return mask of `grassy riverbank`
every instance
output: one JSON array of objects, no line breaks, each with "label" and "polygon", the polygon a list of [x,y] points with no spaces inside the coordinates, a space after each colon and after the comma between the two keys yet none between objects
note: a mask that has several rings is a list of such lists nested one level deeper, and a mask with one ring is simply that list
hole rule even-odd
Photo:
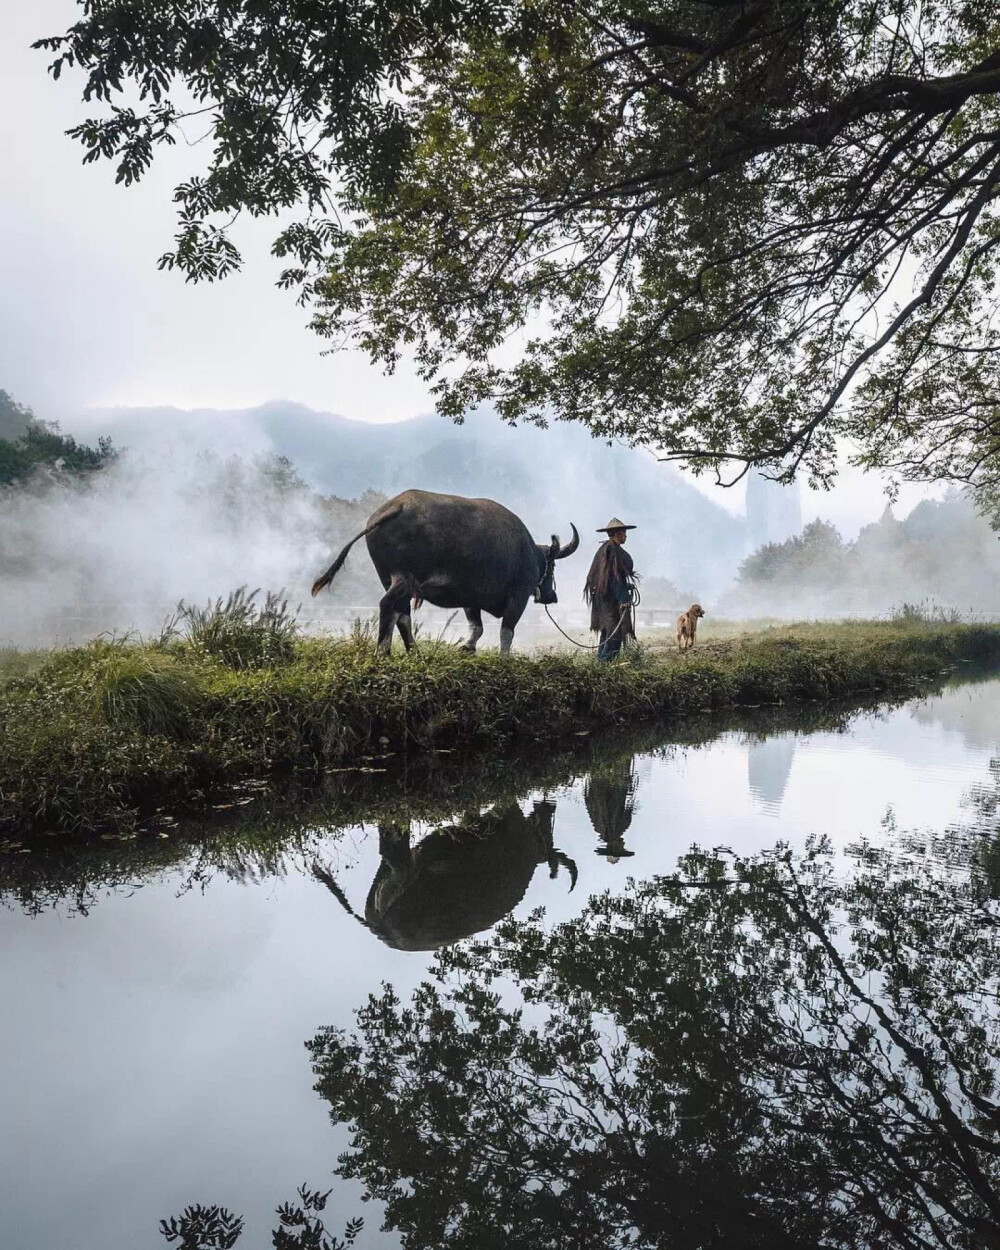
[{"label": "grassy riverbank", "polygon": [[51,653],[31,675],[11,677],[0,686],[0,828],[8,837],[48,831],[133,828],[158,808],[192,807],[217,799],[221,788],[245,780],[306,784],[317,775],[336,781],[338,768],[384,767],[384,760],[436,751],[495,753],[589,731],[598,725],[630,724],[716,709],[907,692],[932,682],[957,664],[1000,662],[1000,626],[881,622],[790,626],[707,644],[688,656],[646,645],[614,665],[598,665],[587,655],[517,656],[504,660],[493,652],[472,658],[443,645],[426,645],[419,654],[378,657],[364,637],[340,641],[301,638],[265,622],[232,637],[222,628],[151,644],[100,641],[83,648]]},{"label": "grassy riverbank", "polygon": [[[706,747],[732,731],[751,743],[782,733],[844,732],[869,710],[891,708],[907,697],[903,694],[756,708],[738,708],[634,726],[624,725],[554,740],[541,752],[536,744],[522,743],[504,752],[427,751],[415,756],[391,756],[305,778],[307,785],[238,782],[202,809],[178,814],[164,809],[146,816],[139,825],[92,837],[0,837],[0,902],[34,914],[49,909],[88,912],[111,892],[135,890],[167,873],[175,873],[176,889],[202,888],[215,877],[248,882],[306,872],[336,834],[363,824],[419,822],[438,829],[488,805],[524,801],[542,791],[552,795],[595,773],[620,777],[636,756],[666,759],[676,751]],[[970,683],[968,665],[946,680],[942,688]]]}]

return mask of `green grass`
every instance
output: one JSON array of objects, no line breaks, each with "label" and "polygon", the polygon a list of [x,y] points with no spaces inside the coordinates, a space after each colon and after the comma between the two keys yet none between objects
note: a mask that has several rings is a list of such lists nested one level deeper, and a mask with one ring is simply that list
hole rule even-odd
[{"label": "green grass", "polygon": [[414,655],[377,656],[365,636],[342,640],[291,638],[262,666],[260,649],[245,640],[238,655],[189,635],[152,643],[100,640],[86,647],[51,653],[37,671],[0,684],[0,830],[21,836],[33,831],[131,829],[159,807],[195,806],[238,780],[282,778],[281,785],[305,782],[328,769],[351,767],[373,755],[414,757],[429,751],[508,752],[520,744],[544,745],[597,726],[631,725],[708,710],[909,692],[963,663],[1000,661],[1000,626],[934,625],[919,620],[783,626],[705,643],[690,655],[663,645],[641,644],[615,664],[599,665],[586,653],[469,657],[442,643],[427,643]]},{"label": "green grass", "polygon": [[193,669],[178,662],[174,657],[152,649],[118,647],[111,649],[105,661],[103,674],[93,689],[96,701],[95,712],[111,728],[139,731],[148,735],[182,738],[195,729],[195,712],[203,695]]},{"label": "green grass", "polygon": [[41,668],[50,657],[50,652],[43,650],[22,650],[9,646],[0,646],[0,686],[10,679],[27,676]]},{"label": "green grass", "polygon": [[203,607],[179,603],[174,619],[165,626],[161,639],[163,644],[183,636],[198,649],[234,669],[264,668],[289,663],[294,657],[299,628],[295,613],[289,610],[288,602],[273,592],[269,592],[262,603],[258,602],[259,589],[248,593],[243,586],[230,593],[226,599],[219,598]]}]

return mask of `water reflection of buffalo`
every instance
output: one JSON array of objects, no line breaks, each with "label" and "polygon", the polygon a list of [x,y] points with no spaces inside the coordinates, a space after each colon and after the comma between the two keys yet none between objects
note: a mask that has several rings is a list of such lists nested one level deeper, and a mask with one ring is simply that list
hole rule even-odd
[{"label": "water reflection of buffalo", "polygon": [[[572,888],[576,881],[576,865],[553,846],[552,835],[555,803],[540,800],[527,816],[513,803],[435,831],[411,847],[409,826],[379,826],[380,865],[368,895],[363,923],[386,944],[399,950],[430,950],[487,929],[514,908],[524,896],[538,864],[547,863],[554,878],[561,864],[568,869]],[[329,871],[316,863],[312,871],[351,912],[349,903]]]}]

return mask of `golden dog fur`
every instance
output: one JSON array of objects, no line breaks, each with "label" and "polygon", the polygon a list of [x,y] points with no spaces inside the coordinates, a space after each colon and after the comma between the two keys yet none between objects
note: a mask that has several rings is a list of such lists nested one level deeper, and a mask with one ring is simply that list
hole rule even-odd
[{"label": "golden dog fur", "polygon": [[694,648],[698,619],[706,614],[699,603],[695,603],[677,618],[676,635],[679,649],[684,650]]}]

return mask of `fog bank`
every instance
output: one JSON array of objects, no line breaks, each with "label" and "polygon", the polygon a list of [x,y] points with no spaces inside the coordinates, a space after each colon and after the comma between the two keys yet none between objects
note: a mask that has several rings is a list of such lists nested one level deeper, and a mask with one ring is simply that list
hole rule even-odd
[{"label": "fog bank", "polygon": [[262,456],[249,461],[176,448],[155,457],[127,453],[109,467],[80,479],[66,480],[58,469],[42,471],[28,484],[0,491],[0,644],[30,646],[76,641],[107,631],[158,631],[179,598],[198,603],[225,594],[238,585],[288,591],[296,604],[328,554],[330,537],[336,529],[314,494],[295,486],[274,460]]}]

